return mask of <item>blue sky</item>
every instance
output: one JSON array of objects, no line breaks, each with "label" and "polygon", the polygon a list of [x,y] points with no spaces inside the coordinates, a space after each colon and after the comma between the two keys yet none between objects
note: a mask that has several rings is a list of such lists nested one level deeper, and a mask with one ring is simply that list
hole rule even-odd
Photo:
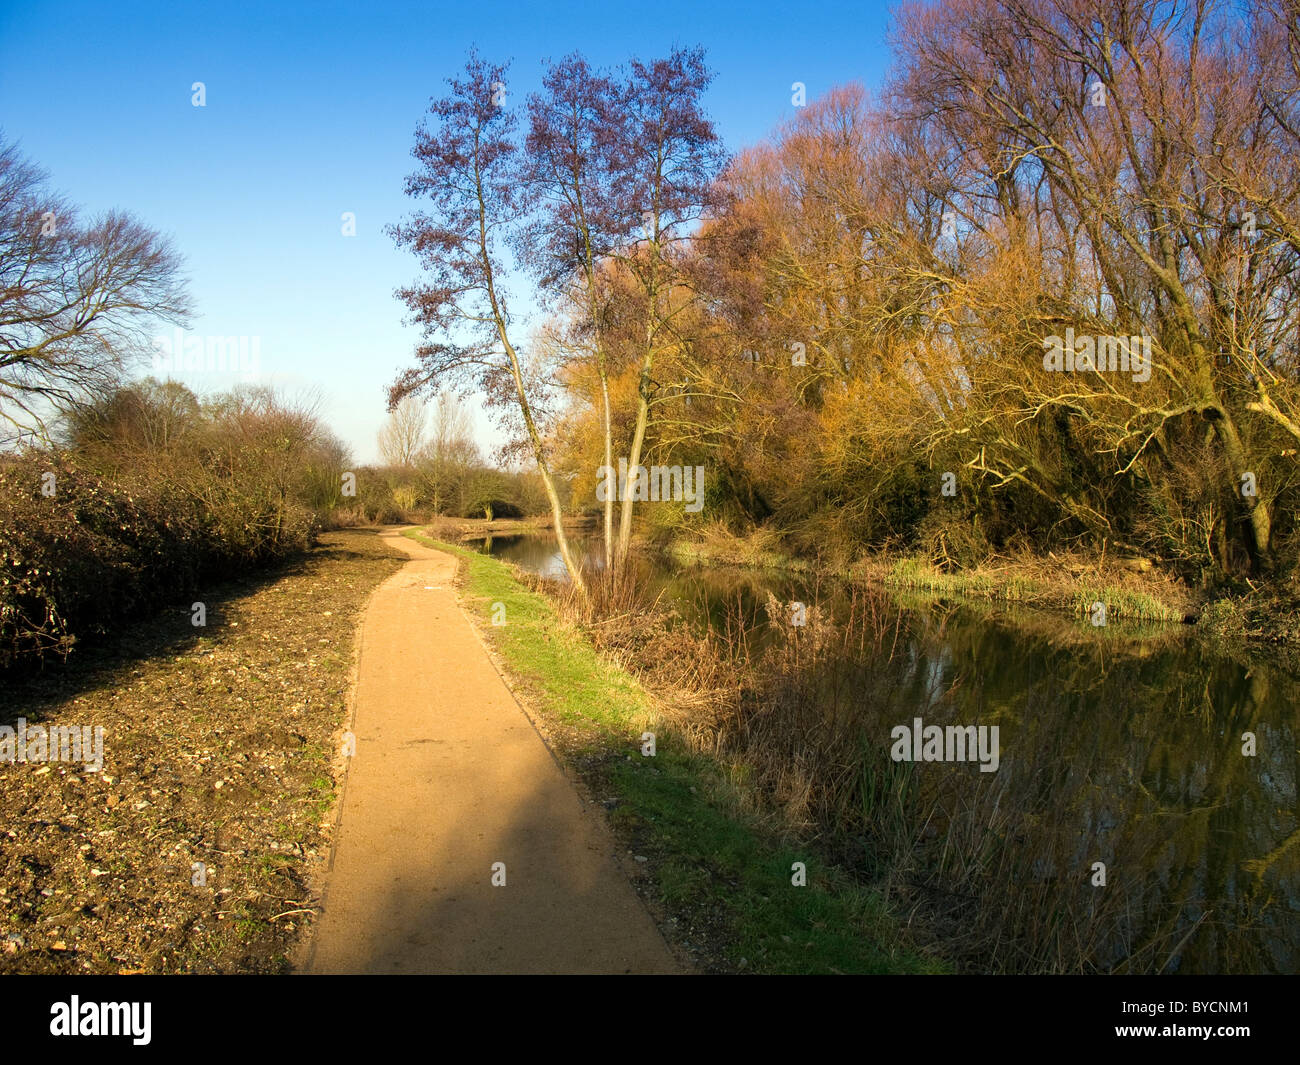
[{"label": "blue sky", "polygon": [[[385,416],[384,388],[410,360],[419,331],[401,324],[404,309],[392,292],[418,275],[414,258],[396,248],[382,230],[413,207],[401,192],[416,124],[448,76],[461,68],[472,44],[490,59],[511,59],[510,101],[519,102],[538,85],[543,61],[580,49],[596,66],[661,55],[675,45],[704,45],[716,77],[706,105],[729,151],[751,144],[792,113],[790,83],[804,81],[810,100],[837,84],[855,80],[875,89],[885,74],[890,5],[865,2],[661,3],[645,8],[614,3],[273,3],[58,3],[0,0],[0,130],[51,175],[52,184],[90,212],[123,207],[174,239],[186,262],[198,312],[191,333],[261,337],[261,378],[293,394],[316,389],[324,418],[362,463],[376,459],[375,434]],[[231,375],[178,375],[200,392],[236,383]],[[501,438],[475,403],[479,442],[490,450]],[[341,235],[343,211],[356,214],[356,237]],[[206,85],[206,107],[191,106],[191,85]]]}]

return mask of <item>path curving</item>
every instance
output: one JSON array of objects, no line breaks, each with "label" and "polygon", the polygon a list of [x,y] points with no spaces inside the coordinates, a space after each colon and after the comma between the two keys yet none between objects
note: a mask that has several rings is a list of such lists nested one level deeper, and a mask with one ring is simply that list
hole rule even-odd
[{"label": "path curving", "polygon": [[[497,672],[455,595],[456,558],[386,530],[381,537],[410,560],[375,592],[363,615],[355,693],[355,754],[350,760],[320,914],[301,969],[314,973],[607,973],[680,971],[673,955],[615,858],[615,842],[601,815],[582,799]],[[493,865],[504,862],[505,886],[493,886]]]}]

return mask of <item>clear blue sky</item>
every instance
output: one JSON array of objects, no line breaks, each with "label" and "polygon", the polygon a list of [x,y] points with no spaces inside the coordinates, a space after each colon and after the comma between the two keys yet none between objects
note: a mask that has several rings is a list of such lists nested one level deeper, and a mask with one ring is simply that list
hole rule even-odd
[{"label": "clear blue sky", "polygon": [[[261,336],[261,378],[294,393],[315,386],[323,397],[322,414],[362,463],[376,458],[375,434],[384,416],[384,388],[410,359],[418,331],[401,325],[404,309],[391,293],[417,276],[415,259],[395,248],[382,229],[412,209],[402,190],[416,123],[475,43],[488,59],[513,59],[508,89],[515,103],[538,86],[543,61],[580,49],[596,66],[661,55],[674,45],[703,45],[717,77],[706,102],[729,151],[751,144],[792,113],[790,83],[804,81],[810,100],[834,85],[857,80],[874,90],[885,74],[890,4],[865,2],[718,3],[707,0],[650,4],[457,2],[285,3],[238,0],[214,4],[64,3],[0,0],[0,130],[51,175],[53,185],[90,211],[124,207],[174,239],[186,262],[198,311],[191,333]],[[200,391],[234,382],[208,375],[180,378]],[[491,449],[500,437],[476,409],[480,443]],[[357,236],[342,237],[340,215],[355,212]],[[206,107],[191,106],[191,84],[206,83]]]}]

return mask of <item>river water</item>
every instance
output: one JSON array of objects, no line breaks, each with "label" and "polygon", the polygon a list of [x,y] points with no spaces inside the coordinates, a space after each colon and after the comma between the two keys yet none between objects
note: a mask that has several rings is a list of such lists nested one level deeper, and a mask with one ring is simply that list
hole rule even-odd
[{"label": "river water", "polygon": [[[1057,614],[894,594],[731,567],[682,569],[665,560],[641,558],[648,578],[690,625],[737,624],[754,636],[754,654],[764,654],[774,638],[767,598],[814,607],[827,625],[847,625],[865,609],[889,635],[818,660],[802,681],[841,750],[846,726],[857,735],[847,772],[860,775],[864,793],[893,796],[865,813],[864,854],[878,846],[882,821],[917,854],[912,886],[897,897],[932,915],[966,968],[997,971],[1272,973],[1300,970],[1300,807],[1297,803],[1297,678],[1263,662],[1210,648],[1187,626],[1109,624],[1103,628]],[[901,762],[896,729],[932,726],[997,727],[997,770],[982,772],[970,748],[966,762],[909,760],[922,749],[906,741]],[[476,546],[542,577],[565,577],[553,537],[531,535],[487,540]],[[759,693],[775,706],[791,705],[788,671],[778,691]],[[578,547],[596,565],[599,541],[585,538]]]}]

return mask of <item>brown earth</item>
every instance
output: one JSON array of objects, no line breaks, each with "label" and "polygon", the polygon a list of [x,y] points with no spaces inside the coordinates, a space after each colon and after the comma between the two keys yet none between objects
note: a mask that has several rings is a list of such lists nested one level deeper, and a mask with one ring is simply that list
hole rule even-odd
[{"label": "brown earth", "polygon": [[81,642],[68,661],[50,660],[43,669],[0,675],[0,723],[102,727],[104,764],[99,772],[77,763],[0,763],[0,973],[280,973],[314,907],[306,872],[331,846],[321,823],[335,796],[330,766],[341,722],[347,717],[356,630],[369,593],[403,564],[371,529],[328,533],[308,556],[195,594],[207,607],[206,627],[194,627],[189,599],[98,639]]}]

